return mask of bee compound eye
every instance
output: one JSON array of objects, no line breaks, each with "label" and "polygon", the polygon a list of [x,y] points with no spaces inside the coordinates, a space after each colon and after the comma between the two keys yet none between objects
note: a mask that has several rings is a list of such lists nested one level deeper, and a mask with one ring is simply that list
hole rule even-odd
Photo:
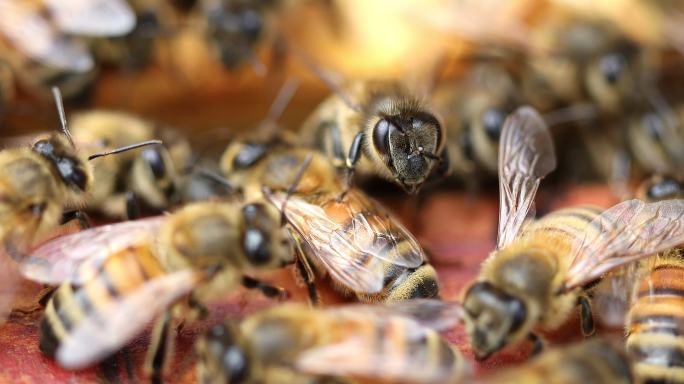
[{"label": "bee compound eye", "polygon": [[610,54],[605,56],[600,59],[599,64],[601,72],[608,83],[613,84],[617,83],[621,76],[626,66],[626,60],[623,55],[619,54]]},{"label": "bee compound eye", "polygon": [[384,118],[377,122],[373,130],[373,144],[377,151],[384,155],[389,154],[390,150],[389,140],[390,132],[396,128],[388,119]]}]

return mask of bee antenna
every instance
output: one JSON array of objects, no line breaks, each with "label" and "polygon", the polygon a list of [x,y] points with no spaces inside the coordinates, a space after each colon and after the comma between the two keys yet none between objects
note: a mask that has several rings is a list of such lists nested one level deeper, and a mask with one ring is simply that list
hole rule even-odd
[{"label": "bee antenna", "polygon": [[74,141],[68,128],[66,120],[62,96],[60,91],[58,87],[52,87],[52,91],[57,109],[59,117],[62,130],[67,139],[70,143],[72,147],[75,147]]},{"label": "bee antenna", "polygon": [[163,142],[160,140],[149,140],[147,141],[141,142],[122,147],[117,148],[103,152],[93,154],[87,157],[89,161],[97,158],[119,153],[139,148],[152,145],[161,145]]},{"label": "bee antenna", "polygon": [[282,115],[299,87],[300,83],[298,79],[291,77],[283,84],[271,105],[264,121],[265,122],[273,122],[279,119]]},{"label": "bee antenna", "polygon": [[556,109],[546,113],[542,116],[545,122],[548,126],[553,126],[583,120],[595,120],[598,116],[598,111],[595,104],[587,102],[573,105],[568,107]]}]

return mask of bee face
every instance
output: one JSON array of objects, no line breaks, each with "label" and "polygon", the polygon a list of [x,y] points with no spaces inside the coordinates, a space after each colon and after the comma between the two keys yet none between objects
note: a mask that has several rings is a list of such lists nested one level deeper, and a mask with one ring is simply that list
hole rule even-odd
[{"label": "bee face", "polygon": [[627,42],[624,42],[615,48],[599,55],[588,63],[586,78],[587,89],[592,98],[608,110],[616,110],[625,99],[631,97],[634,92],[636,92],[639,61],[639,52],[637,47],[632,45]]},{"label": "bee face", "polygon": [[206,371],[202,378],[202,382],[215,382],[211,379],[221,377],[226,378],[228,383],[240,383],[245,381],[249,377],[250,371],[249,359],[243,348],[239,343],[235,330],[225,325],[216,325],[206,334],[202,341],[202,345],[199,352],[203,367]]},{"label": "bee face", "polygon": [[473,285],[467,293],[464,302],[466,327],[476,358],[485,360],[489,355],[503,347],[510,340],[510,336],[520,330],[526,319],[527,315],[526,305],[522,301],[486,282],[480,282]]},{"label": "bee face", "polygon": [[66,141],[57,136],[52,136],[38,141],[33,145],[33,150],[51,163],[64,183],[73,190],[84,192],[88,187],[90,180],[86,165],[76,154]]},{"label": "bee face", "polygon": [[425,180],[439,158],[437,154],[443,140],[441,126],[435,117],[427,113],[415,113],[408,116],[386,116],[382,118],[375,124],[372,134],[372,142],[375,149],[403,187],[410,191],[415,191]]},{"label": "bee face", "polygon": [[252,56],[254,47],[262,35],[264,28],[264,21],[263,16],[258,9],[240,4],[230,4],[230,2],[223,1],[219,6],[209,10],[207,20],[208,20],[210,37],[220,54],[220,58],[225,66],[232,69],[236,67],[251,56]]},{"label": "bee face", "polygon": [[277,212],[269,206],[263,204],[254,203],[246,204],[242,209],[242,213],[244,220],[244,227],[242,233],[242,242],[244,253],[249,263],[255,267],[278,266],[284,266],[292,263],[294,255],[289,237],[284,228],[280,228]]}]

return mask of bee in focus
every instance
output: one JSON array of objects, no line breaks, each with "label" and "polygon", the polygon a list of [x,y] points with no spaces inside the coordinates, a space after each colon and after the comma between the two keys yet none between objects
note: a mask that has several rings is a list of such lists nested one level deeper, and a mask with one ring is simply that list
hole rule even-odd
[{"label": "bee in focus", "polygon": [[207,310],[200,304],[208,299],[220,297],[240,285],[261,290],[268,297],[285,297],[285,291],[243,274],[243,270],[263,270],[280,268],[293,262],[293,250],[288,231],[281,226],[279,212],[267,203],[206,202],[191,204],[170,215],[130,221],[94,228],[47,242],[32,252],[31,257],[42,262],[22,264],[22,273],[30,279],[49,284],[64,282],[50,298],[39,326],[40,349],[45,354],[55,358],[60,365],[69,369],[80,369],[102,360],[118,350],[144,329],[151,320],[167,310],[166,315],[159,318],[147,360],[147,372],[157,379],[162,375],[174,314],[171,310],[177,303],[181,317],[202,316]]},{"label": "bee in focus", "polygon": [[166,145],[145,148],[138,152],[126,154],[101,160],[94,165],[95,183],[88,202],[88,206],[110,217],[135,218],[140,210],[158,213],[172,206],[180,200],[182,171],[190,165],[192,153],[189,143],[180,134],[169,129],[159,129],[149,122],[135,116],[120,112],[100,110],[77,113],[72,119],[71,130],[75,143],[80,147],[101,151],[105,151],[158,137],[162,138]]},{"label": "bee in focus", "polygon": [[495,176],[497,169],[497,151],[502,125],[507,115],[513,110],[517,100],[518,91],[513,77],[505,67],[495,64],[480,64],[468,71],[465,78],[455,82],[439,83],[432,96],[433,105],[443,118],[448,131],[446,147],[449,154],[449,170],[466,181],[472,180],[483,173]]},{"label": "bee in focus", "polygon": [[378,203],[356,189],[348,190],[338,178],[334,168],[327,158],[321,154],[304,148],[282,148],[270,150],[250,167],[234,168],[235,164],[244,165],[239,160],[251,147],[235,142],[228,147],[221,160],[221,169],[231,182],[242,187],[246,196],[262,197],[264,192],[268,200],[278,208],[290,227],[298,245],[297,268],[308,288],[310,301],[315,304],[318,300],[315,283],[315,276],[329,276],[335,289],[344,294],[352,294],[364,302],[391,302],[409,299],[437,297],[439,288],[435,269],[428,263],[424,252],[414,237]]},{"label": "bee in focus", "polygon": [[119,0],[110,1],[94,0],[74,2],[18,0],[2,0],[0,4],[0,13],[5,15],[0,22],[0,47],[3,53],[2,58],[8,64],[21,84],[45,96],[51,87],[58,86],[68,100],[82,99],[88,95],[95,75],[94,61],[84,41],[79,40],[74,36],[118,36],[129,32],[135,26],[135,16],[125,1]]},{"label": "bee in focus", "polygon": [[508,368],[486,376],[479,382],[495,384],[500,383],[509,383],[511,379],[528,384],[545,383],[555,384],[566,383],[584,383],[588,384],[611,383],[634,383],[634,378],[631,362],[624,350],[622,345],[608,339],[592,339],[567,346],[552,349],[519,367]]},{"label": "bee in focus", "polygon": [[463,301],[466,327],[476,358],[483,359],[506,346],[528,338],[535,340],[537,348],[541,346],[538,337],[532,332],[536,329],[554,329],[563,323],[575,307],[580,307],[583,334],[593,334],[593,320],[585,287],[610,270],[671,247],[684,241],[684,228],[680,225],[684,211],[684,201],[676,200],[648,203],[635,199],[618,204],[601,213],[595,208],[582,207],[559,210],[533,222],[527,220],[540,180],[554,169],[556,162],[550,134],[540,115],[531,107],[521,107],[506,119],[502,134],[499,156],[500,207],[497,249],[487,258],[475,283],[466,290]]},{"label": "bee in focus", "polygon": [[338,170],[358,173],[362,176],[379,176],[395,182],[409,193],[415,193],[432,173],[446,173],[448,162],[446,158],[446,132],[440,117],[415,94],[398,81],[365,81],[352,84],[347,91],[340,91],[323,102],[304,123],[300,132],[300,138],[304,144],[318,149],[331,159]]},{"label": "bee in focus", "polygon": [[457,316],[449,312],[435,313],[434,305],[442,310],[440,302],[424,301],[413,301],[384,306],[358,305],[323,309],[316,309],[297,304],[286,304],[250,315],[238,324],[230,323],[214,326],[195,345],[199,357],[198,370],[199,381],[204,384],[251,382],[278,383],[293,383],[328,382],[342,383],[362,381],[381,382],[431,383],[456,381],[466,373],[465,363],[460,353],[444,341],[436,331],[456,322]]}]

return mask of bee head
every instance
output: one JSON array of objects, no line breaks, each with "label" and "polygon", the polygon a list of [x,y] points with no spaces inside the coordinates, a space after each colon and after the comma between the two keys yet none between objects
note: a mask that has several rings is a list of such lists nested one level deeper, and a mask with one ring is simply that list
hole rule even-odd
[{"label": "bee head", "polygon": [[216,48],[225,67],[231,70],[252,56],[254,47],[262,35],[264,28],[264,20],[263,16],[258,8],[237,3],[231,5],[232,2],[218,2],[221,4],[208,11],[208,31],[210,39]]},{"label": "bee head", "polygon": [[372,131],[372,144],[386,166],[402,186],[409,192],[415,192],[430,174],[435,165],[442,161],[438,154],[444,140],[442,127],[434,115],[424,112],[413,112],[411,113],[381,117],[376,123]]},{"label": "bee head", "polygon": [[618,42],[618,45],[598,55],[592,60],[588,64],[586,75],[586,80],[587,88],[592,97],[605,109],[613,111],[617,109],[626,98],[633,97],[639,82],[637,78],[638,74],[637,70],[639,65],[639,50],[635,45],[627,41]]},{"label": "bee head", "polygon": [[200,375],[202,382],[214,382],[218,378],[225,378],[230,383],[240,383],[245,382],[249,379],[250,373],[250,361],[246,350],[240,341],[238,330],[233,326],[225,324],[221,324],[213,327],[206,333],[198,345],[197,349],[200,362]]},{"label": "bee head", "polygon": [[269,205],[258,203],[251,203],[245,205],[242,209],[243,220],[244,226],[241,233],[243,251],[250,265],[257,268],[280,267],[294,263],[294,253],[292,244],[286,228],[281,226],[280,217],[276,209]]},{"label": "bee head", "polygon": [[676,179],[669,177],[656,177],[649,180],[641,187],[643,198],[651,202],[677,198],[684,194],[684,186]]},{"label": "bee head", "polygon": [[32,150],[48,160],[51,165],[58,176],[70,190],[78,194],[85,192],[89,187],[92,182],[87,162],[79,156],[71,145],[60,135],[54,134],[39,140],[33,144]]},{"label": "bee head", "polygon": [[464,308],[466,312],[465,322],[473,350],[478,360],[483,360],[502,348],[518,333],[526,322],[527,316],[527,310],[524,302],[487,282],[477,282],[467,291],[464,301]]}]

